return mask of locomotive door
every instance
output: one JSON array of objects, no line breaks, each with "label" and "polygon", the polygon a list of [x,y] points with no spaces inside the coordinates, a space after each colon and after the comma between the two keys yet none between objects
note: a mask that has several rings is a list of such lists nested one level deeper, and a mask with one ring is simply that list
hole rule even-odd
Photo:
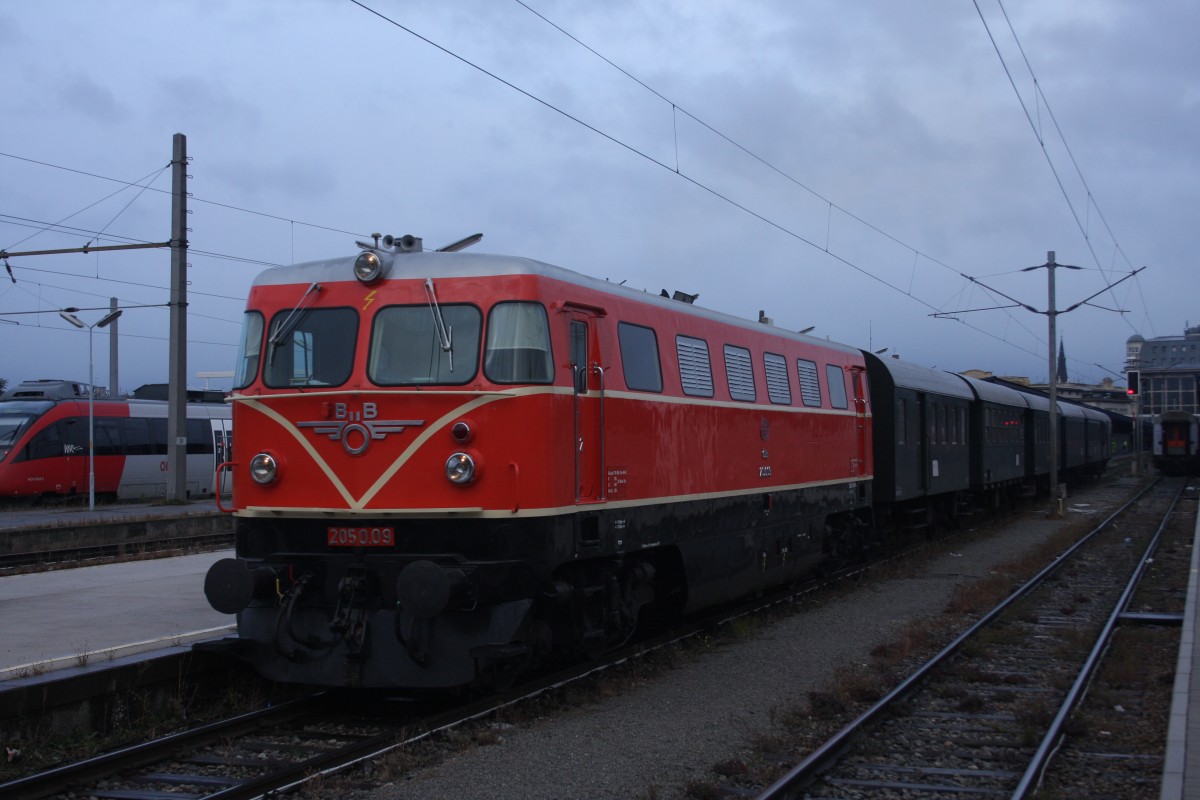
[{"label": "locomotive door", "polygon": [[567,318],[570,364],[573,380],[573,436],[575,487],[575,498],[577,503],[599,502],[605,500],[604,449],[604,373],[599,352],[598,317],[572,309]]},{"label": "locomotive door", "polygon": [[867,404],[864,388],[864,370],[860,367],[851,367],[851,379],[854,407],[856,415],[856,467],[853,474],[858,475],[866,475],[868,471],[867,465],[868,443],[868,437],[866,420]]}]

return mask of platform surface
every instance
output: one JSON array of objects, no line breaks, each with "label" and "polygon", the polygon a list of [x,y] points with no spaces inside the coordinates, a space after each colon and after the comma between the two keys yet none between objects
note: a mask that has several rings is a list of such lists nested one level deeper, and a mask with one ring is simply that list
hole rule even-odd
[{"label": "platform surface", "polygon": [[227,635],[236,618],[212,610],[203,594],[204,577],[211,563],[233,554],[231,550],[0,577],[0,680],[6,677],[24,677],[64,666],[81,665],[81,659],[92,663],[122,655]]},{"label": "platform surface", "polygon": [[1200,594],[1200,515],[1198,513],[1193,540],[1189,582],[1175,678],[1161,793],[1162,800],[1200,800],[1200,616],[1197,605]]},{"label": "platform surface", "polygon": [[182,504],[167,504],[163,502],[133,503],[100,503],[90,510],[85,500],[59,504],[0,509],[0,531],[50,527],[66,527],[96,523],[153,518],[164,518],[219,514],[216,500],[193,500]]}]

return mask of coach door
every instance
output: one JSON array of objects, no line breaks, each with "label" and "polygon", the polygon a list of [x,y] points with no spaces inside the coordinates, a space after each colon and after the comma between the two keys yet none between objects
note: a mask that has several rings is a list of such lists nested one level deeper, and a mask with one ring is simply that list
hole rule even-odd
[{"label": "coach door", "polygon": [[573,455],[575,479],[575,497],[577,503],[599,502],[605,499],[604,467],[605,454],[604,433],[604,409],[605,377],[600,356],[598,329],[600,319],[599,315],[570,308],[567,315],[569,353],[573,384]]},{"label": "coach door", "polygon": [[220,483],[219,487],[214,485],[214,493],[226,495],[231,493],[231,470],[216,471],[221,464],[232,460],[232,419],[212,418],[211,422],[213,441],[214,463],[213,468]]}]

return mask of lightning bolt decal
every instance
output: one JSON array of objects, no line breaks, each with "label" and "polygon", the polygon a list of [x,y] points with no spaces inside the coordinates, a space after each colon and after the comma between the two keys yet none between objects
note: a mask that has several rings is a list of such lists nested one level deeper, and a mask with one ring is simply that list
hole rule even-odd
[{"label": "lightning bolt decal", "polygon": [[365,311],[374,300],[378,290],[371,290],[365,298],[362,310]]}]

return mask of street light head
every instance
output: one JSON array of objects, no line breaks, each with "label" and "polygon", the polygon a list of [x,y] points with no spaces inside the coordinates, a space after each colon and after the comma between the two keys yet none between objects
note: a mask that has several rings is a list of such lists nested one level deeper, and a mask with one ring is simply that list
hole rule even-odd
[{"label": "street light head", "polygon": [[66,311],[59,311],[60,316],[74,326],[81,329],[87,327],[80,319],[73,314],[69,313]]},{"label": "street light head", "polygon": [[110,313],[97,322],[94,327],[103,328],[110,324],[122,315],[123,311],[121,308]]}]

